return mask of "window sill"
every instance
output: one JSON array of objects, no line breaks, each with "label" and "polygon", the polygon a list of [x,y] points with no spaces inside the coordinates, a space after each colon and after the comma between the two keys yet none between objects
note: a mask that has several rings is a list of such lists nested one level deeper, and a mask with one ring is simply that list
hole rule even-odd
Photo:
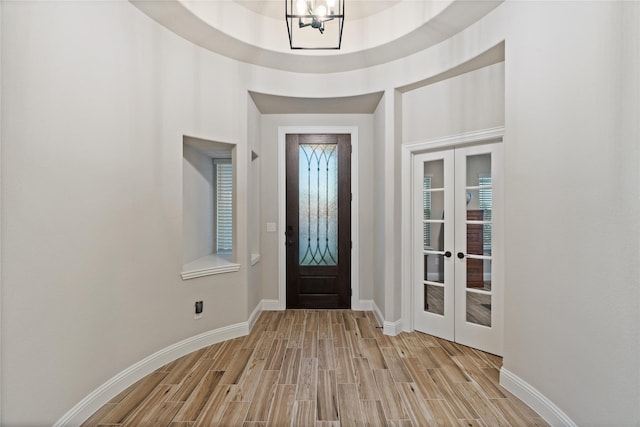
[{"label": "window sill", "polygon": [[210,254],[184,265],[181,275],[183,280],[212,275],[221,274],[239,271],[241,265],[229,261],[230,255],[224,255]]},{"label": "window sill", "polygon": [[257,264],[261,259],[261,255],[259,254],[251,254],[251,266],[253,266]]}]

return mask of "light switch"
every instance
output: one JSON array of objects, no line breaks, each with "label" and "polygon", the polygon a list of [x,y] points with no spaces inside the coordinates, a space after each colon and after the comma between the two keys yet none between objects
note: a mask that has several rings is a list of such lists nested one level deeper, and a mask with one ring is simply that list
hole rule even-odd
[{"label": "light switch", "polygon": [[266,225],[266,231],[269,232],[276,232],[277,229],[276,224],[275,222],[267,222]]}]

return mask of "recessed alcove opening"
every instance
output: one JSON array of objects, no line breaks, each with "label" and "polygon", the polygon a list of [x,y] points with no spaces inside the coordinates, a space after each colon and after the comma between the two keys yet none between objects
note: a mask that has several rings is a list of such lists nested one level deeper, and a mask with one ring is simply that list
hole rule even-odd
[{"label": "recessed alcove opening", "polygon": [[260,249],[260,194],[259,190],[260,186],[260,159],[258,154],[252,150],[251,153],[250,176],[251,184],[249,190],[250,194],[249,205],[249,220],[250,234],[251,266],[256,264],[261,260]]},{"label": "recessed alcove opening", "polygon": [[184,280],[204,276],[238,271],[240,267],[235,258],[236,237],[235,215],[236,193],[234,160],[235,152],[235,144],[210,140],[188,136],[183,136],[183,266],[181,275]]}]

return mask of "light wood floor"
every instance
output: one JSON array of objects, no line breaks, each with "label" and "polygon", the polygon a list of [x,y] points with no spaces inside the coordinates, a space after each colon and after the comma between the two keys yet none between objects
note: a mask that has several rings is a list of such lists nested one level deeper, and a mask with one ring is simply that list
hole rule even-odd
[{"label": "light wood floor", "polygon": [[283,312],[263,312],[248,336],[216,344],[192,353],[162,367],[118,395],[85,422],[83,426],[169,426],[173,427],[226,426],[256,427],[271,426],[333,427],[362,426],[546,426],[545,420],[497,384],[501,358],[417,332],[390,337],[382,334],[372,312],[357,312],[345,310],[290,310]]}]

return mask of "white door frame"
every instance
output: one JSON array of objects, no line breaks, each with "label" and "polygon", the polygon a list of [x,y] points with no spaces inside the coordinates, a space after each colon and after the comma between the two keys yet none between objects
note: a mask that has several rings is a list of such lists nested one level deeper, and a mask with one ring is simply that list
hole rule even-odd
[{"label": "white door frame", "polygon": [[359,298],[359,267],[358,210],[358,126],[279,126],[278,131],[278,231],[278,305],[277,309],[282,310],[286,309],[286,252],[284,231],[286,227],[286,152],[285,147],[287,134],[350,134],[352,150],[351,155],[351,190],[352,194],[351,211],[351,239],[352,243],[351,258],[351,287],[352,291],[351,302],[351,309],[356,310],[371,309],[362,304]]},{"label": "white door frame", "polygon": [[401,240],[401,261],[402,265],[401,276],[402,298],[401,304],[402,322],[402,330],[408,332],[414,331],[413,290],[414,277],[412,241],[412,195],[413,159],[414,155],[429,151],[495,142],[503,142],[504,136],[504,126],[483,130],[404,144],[401,148],[401,157],[402,167],[401,186],[402,190],[401,209],[402,213],[401,222],[402,233]]}]

